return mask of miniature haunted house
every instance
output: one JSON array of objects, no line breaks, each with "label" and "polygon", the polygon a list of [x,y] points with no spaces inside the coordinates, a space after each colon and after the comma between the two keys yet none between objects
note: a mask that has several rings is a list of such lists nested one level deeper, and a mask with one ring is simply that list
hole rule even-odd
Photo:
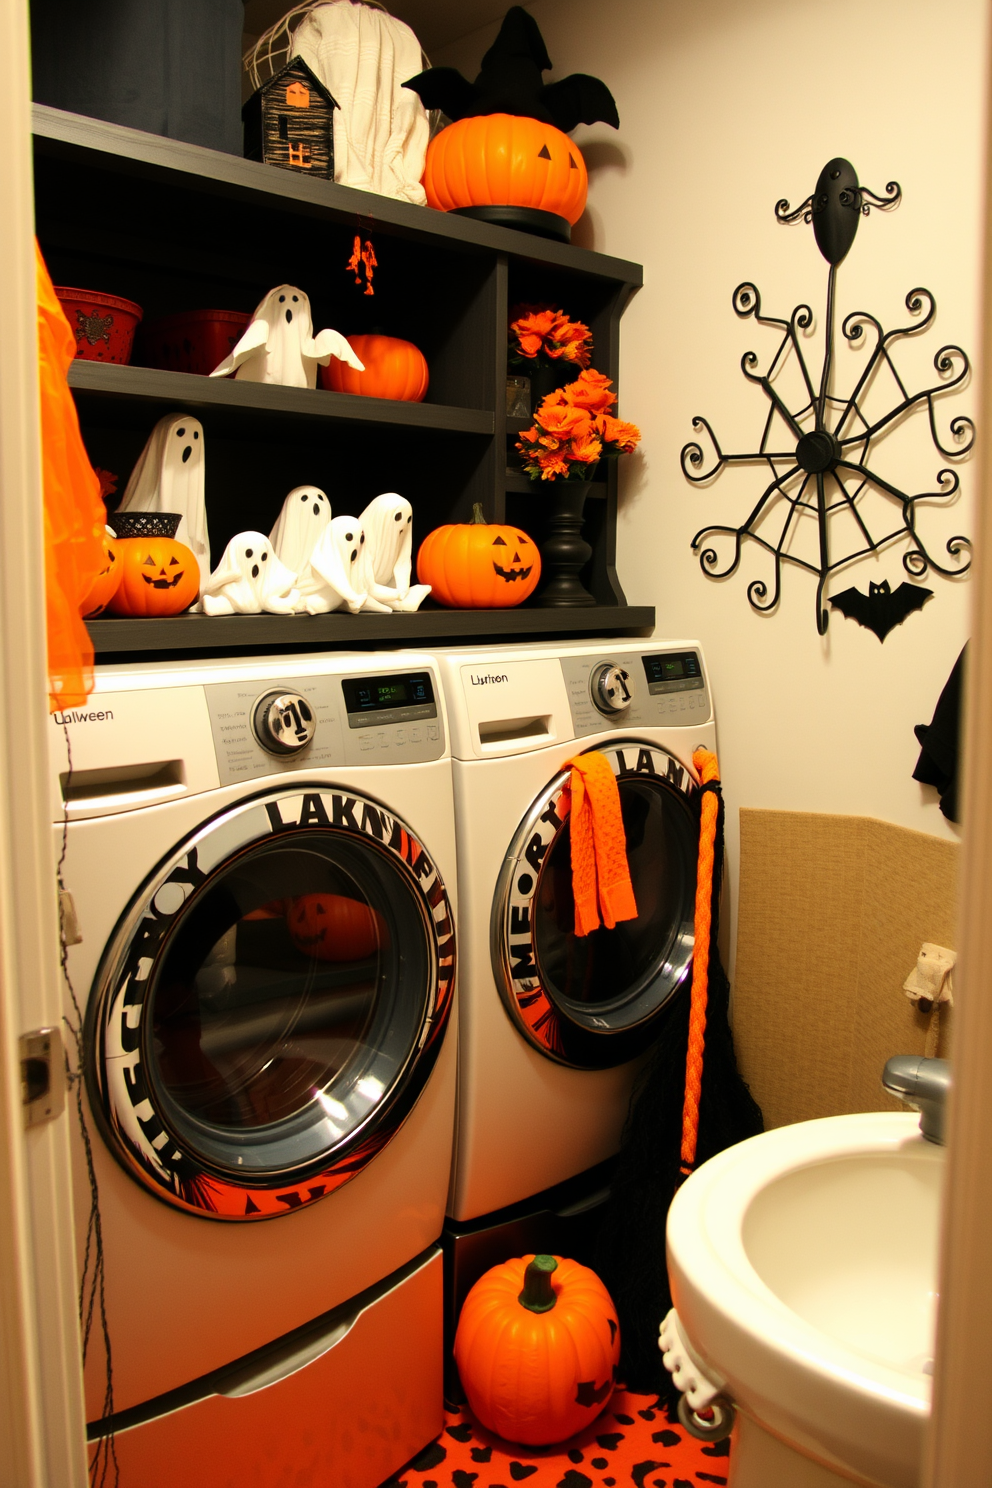
[{"label": "miniature haunted house", "polygon": [[244,127],[244,153],[247,158],[333,180],[334,176],[333,113],[338,104],[302,59],[296,58],[279,72],[262,84],[244,105],[242,112]]}]

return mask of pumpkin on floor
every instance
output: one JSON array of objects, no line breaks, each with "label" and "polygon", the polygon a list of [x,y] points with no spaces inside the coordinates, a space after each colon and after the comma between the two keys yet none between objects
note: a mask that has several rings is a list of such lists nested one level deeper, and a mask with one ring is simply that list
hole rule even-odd
[{"label": "pumpkin on floor", "polygon": [[419,582],[432,585],[432,597],[445,606],[456,608],[500,608],[518,605],[532,594],[540,580],[541,560],[536,544],[516,526],[485,523],[480,504],[475,503],[471,523],[444,525],[428,533],[417,554],[417,574]]},{"label": "pumpkin on floor", "polygon": [[334,357],[328,366],[319,368],[321,386],[332,391],[402,401],[421,402],[426,395],[429,381],[428,365],[423,353],[412,343],[404,339],[378,334],[351,335],[347,339],[358,359],[364,364],[364,371],[358,371]]},{"label": "pumpkin on floor", "polygon": [[103,613],[120,584],[123,570],[118,558],[116,543],[111,534],[107,533],[103,539],[104,562],[80,606],[80,612],[84,618],[94,618]]},{"label": "pumpkin on floor", "polygon": [[149,536],[118,539],[116,546],[121,573],[120,582],[108,605],[111,614],[131,617],[171,616],[185,611],[199,596],[200,568],[192,550],[172,537]]},{"label": "pumpkin on floor", "polygon": [[490,1269],[470,1290],[459,1318],[454,1351],[461,1381],[473,1412],[487,1428],[507,1440],[535,1446],[562,1441],[589,1424],[605,1408],[614,1390],[620,1350],[619,1326],[610,1296],[594,1272],[572,1260],[545,1255],[529,1255]]}]

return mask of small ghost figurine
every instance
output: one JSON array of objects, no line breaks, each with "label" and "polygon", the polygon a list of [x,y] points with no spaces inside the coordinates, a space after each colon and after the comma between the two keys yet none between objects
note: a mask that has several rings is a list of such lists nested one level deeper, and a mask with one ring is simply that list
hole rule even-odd
[{"label": "small ghost figurine", "polygon": [[305,571],[297,577],[299,596],[297,608],[312,615],[344,608],[355,614],[367,606],[368,595],[355,586],[364,537],[359,520],[350,516],[339,516],[331,520],[318,541]]},{"label": "small ghost figurine", "polygon": [[291,490],[284,500],[280,513],[269,535],[270,542],[277,556],[293,574],[300,574],[305,570],[314,548],[332,516],[330,503],[325,493],[315,486],[300,486]]},{"label": "small ghost figurine", "polygon": [[210,567],[210,550],[205,499],[205,452],[202,426],[198,420],[182,413],[165,415],[155,426],[132,472],[118,511],[174,512],[182,517],[175,538],[192,550],[200,568],[202,593]]},{"label": "small ghost figurine", "polygon": [[228,356],[212,371],[211,376],[225,376],[234,371],[235,379],[312,389],[316,387],[317,365],[327,365],[335,356],[359,372],[365,367],[342,334],[327,328],[314,337],[309,299],[303,291],[291,285],[280,285],[269,292],[256,308],[249,326]]},{"label": "small ghost figurine", "polygon": [[430,586],[421,584],[411,586],[412,550],[412,509],[409,501],[396,493],[385,493],[373,499],[362,514],[361,521],[366,539],[362,555],[362,569],[358,584],[386,608],[398,611],[411,612],[416,610],[430,592]]},{"label": "small ghost figurine", "polygon": [[228,544],[217,568],[210,576],[204,588],[201,601],[204,612],[211,616],[266,613],[287,615],[296,613],[298,596],[294,586],[295,576],[276,556],[268,539],[261,533],[248,531],[235,535]]}]

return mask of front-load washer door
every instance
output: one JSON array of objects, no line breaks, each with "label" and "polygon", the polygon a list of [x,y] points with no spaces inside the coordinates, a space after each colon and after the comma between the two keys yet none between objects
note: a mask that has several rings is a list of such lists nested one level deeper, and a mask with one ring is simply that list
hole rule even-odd
[{"label": "front-load washer door", "polygon": [[160,1198],[189,1213],[232,1221],[282,1216],[321,1198],[361,1171],[394,1134],[422,1090],[436,1061],[451,1006],[454,972],[453,922],[442,880],[425,850],[407,824],[359,792],[296,784],[244,800],[203,824],[149,875],[120,920],[103,956],[87,1007],[90,1097],[110,1147],[129,1173]]},{"label": "front-load washer door", "polygon": [[651,1042],[653,1021],[691,972],[699,824],[698,783],[685,765],[659,746],[637,739],[620,739],[598,747],[617,777],[629,867],[638,911],[636,918],[582,937],[576,936],[569,820],[561,799],[571,774],[567,767],[558,773],[532,805],[511,842],[498,879],[491,921],[491,954],[496,983],[508,1013],[521,1034],[544,1055],[568,1066],[589,1069],[611,1067],[635,1058]]}]

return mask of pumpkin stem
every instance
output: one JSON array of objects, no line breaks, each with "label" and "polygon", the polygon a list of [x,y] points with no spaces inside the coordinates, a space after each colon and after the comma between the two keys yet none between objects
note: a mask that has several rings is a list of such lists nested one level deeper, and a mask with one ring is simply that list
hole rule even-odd
[{"label": "pumpkin stem", "polygon": [[551,1277],[558,1264],[554,1257],[546,1254],[535,1256],[525,1269],[523,1290],[518,1297],[518,1302],[530,1312],[541,1313],[549,1311],[555,1307],[557,1298],[552,1286]]},{"label": "pumpkin stem", "polygon": [[483,511],[483,507],[481,503],[477,502],[473,504],[473,513],[470,525],[487,525]]}]

